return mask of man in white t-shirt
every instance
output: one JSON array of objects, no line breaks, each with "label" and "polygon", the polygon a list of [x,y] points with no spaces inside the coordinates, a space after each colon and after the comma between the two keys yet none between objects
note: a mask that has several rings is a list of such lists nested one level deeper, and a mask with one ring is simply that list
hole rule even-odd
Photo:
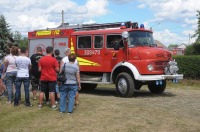
[{"label": "man in white t-shirt", "polygon": [[14,106],[18,106],[19,104],[19,98],[21,89],[21,85],[23,81],[24,86],[25,96],[25,106],[31,107],[32,106],[30,102],[29,91],[30,80],[29,79],[29,70],[31,67],[31,61],[26,55],[26,49],[27,48],[23,47],[21,49],[21,55],[16,58],[17,74],[15,82],[16,84],[16,89],[14,102]]},{"label": "man in white t-shirt", "polygon": [[[60,62],[60,70],[62,69],[64,63],[68,63],[69,62],[68,56],[71,52],[70,48],[66,48],[64,52],[66,56],[61,60],[61,62]],[[76,92],[76,97],[75,97],[75,105],[79,105],[78,99],[79,100],[79,94],[78,91]],[[78,62],[77,59],[75,61],[74,64],[78,65],[79,68],[79,63]],[[61,72],[61,71],[60,71]],[[78,88],[77,89],[78,89]]]}]

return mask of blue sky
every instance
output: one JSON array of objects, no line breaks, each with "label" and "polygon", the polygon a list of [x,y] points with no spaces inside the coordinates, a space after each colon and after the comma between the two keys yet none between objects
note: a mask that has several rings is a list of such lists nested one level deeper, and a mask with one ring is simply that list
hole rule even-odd
[{"label": "blue sky", "polygon": [[40,29],[53,28],[59,26],[61,23],[61,11],[64,10],[64,18],[65,22],[72,24],[93,23],[101,23],[120,22],[127,21],[138,22],[139,24],[143,23],[147,29],[148,28],[152,27],[154,32],[154,38],[165,44],[167,46],[170,44],[181,44],[183,43],[188,44],[194,42],[196,38],[189,38],[189,36],[192,36],[197,28],[197,10],[200,9],[200,0],[47,0],[30,0],[32,1],[24,0],[0,0],[0,13],[4,15],[11,28],[13,32],[20,31],[23,36],[27,36],[28,31],[31,31]]}]

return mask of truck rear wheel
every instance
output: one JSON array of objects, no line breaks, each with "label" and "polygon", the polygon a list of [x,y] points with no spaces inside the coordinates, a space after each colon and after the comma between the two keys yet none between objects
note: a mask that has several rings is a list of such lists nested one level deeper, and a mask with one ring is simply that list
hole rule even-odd
[{"label": "truck rear wheel", "polygon": [[94,90],[97,86],[99,84],[93,84],[85,83],[81,83],[81,90],[89,91]]},{"label": "truck rear wheel", "polygon": [[156,85],[156,81],[153,81],[148,84],[148,89],[151,91],[149,92],[156,93],[160,93],[164,92],[164,91],[166,87],[166,80],[162,80],[162,84],[160,84]]},{"label": "truck rear wheel", "polygon": [[134,92],[135,87],[134,85],[134,81],[130,74],[123,72],[121,73],[117,76],[116,83],[116,90],[118,94],[122,97],[132,97],[132,96]]}]

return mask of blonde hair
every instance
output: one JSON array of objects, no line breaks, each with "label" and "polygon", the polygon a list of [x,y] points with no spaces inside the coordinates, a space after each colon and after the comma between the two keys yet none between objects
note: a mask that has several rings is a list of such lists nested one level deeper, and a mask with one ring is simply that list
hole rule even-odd
[{"label": "blonde hair", "polygon": [[64,53],[67,54],[68,52],[68,55],[71,51],[70,48],[65,48]]}]

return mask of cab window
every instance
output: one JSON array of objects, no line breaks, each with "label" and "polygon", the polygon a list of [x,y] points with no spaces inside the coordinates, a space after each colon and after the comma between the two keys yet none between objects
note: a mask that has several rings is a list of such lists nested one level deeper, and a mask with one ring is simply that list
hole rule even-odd
[{"label": "cab window", "polygon": [[102,48],[103,46],[103,36],[94,36],[94,48]]},{"label": "cab window", "polygon": [[107,39],[106,46],[108,48],[114,48],[114,44],[115,42],[119,42],[120,43],[120,47],[123,47],[123,43],[122,36],[120,35],[107,35]]},{"label": "cab window", "polygon": [[84,48],[82,49],[87,48],[91,48],[92,47],[91,44],[92,46],[91,42],[92,44],[91,40],[91,36],[79,36],[78,39],[78,48],[80,49]]}]

